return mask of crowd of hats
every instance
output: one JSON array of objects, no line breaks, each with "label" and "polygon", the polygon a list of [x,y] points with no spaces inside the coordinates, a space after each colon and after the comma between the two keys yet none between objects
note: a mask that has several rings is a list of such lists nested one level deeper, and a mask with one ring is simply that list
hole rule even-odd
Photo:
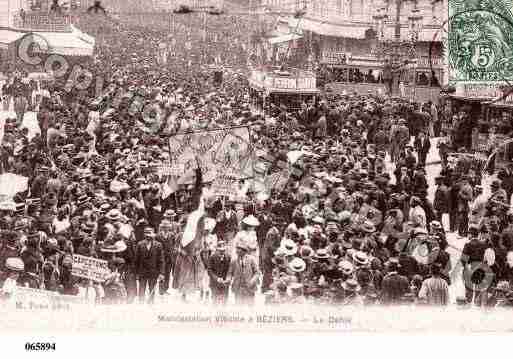
[{"label": "crowd of hats", "polygon": [[[4,164],[4,169],[30,177],[30,192],[19,194],[15,199],[20,206],[19,213],[4,213],[1,219],[3,238],[16,251],[2,260],[8,270],[32,272],[34,259],[20,261],[16,255],[28,250],[48,266],[59,267],[54,273],[63,273],[62,267],[70,267],[72,253],[109,258],[126,251],[127,245],[120,227],[142,228],[136,239],[155,235],[155,229],[181,217],[183,225],[191,208],[187,207],[188,183],[184,183],[176,196],[162,197],[165,178],[155,170],[168,159],[167,140],[175,131],[252,124],[254,143],[278,159],[285,159],[292,150],[304,154],[293,164],[302,175],[292,174],[285,188],[273,191],[267,199],[248,194],[242,224],[255,229],[257,241],[242,237],[235,247],[254,253],[257,245],[262,279],[262,288],[271,302],[292,293],[316,301],[340,302],[357,292],[371,302],[380,298],[381,281],[388,273],[397,271],[413,283],[404,300],[414,298],[420,281],[428,277],[434,265],[445,268],[449,261],[444,230],[429,210],[425,174],[415,163],[404,163],[413,184],[407,188],[392,180],[384,149],[372,142],[377,131],[386,131],[393,123],[407,123],[404,119],[413,106],[409,101],[381,96],[349,94],[329,95],[294,112],[273,106],[270,119],[252,115],[245,81],[235,67],[221,86],[213,86],[211,69],[203,65],[197,49],[190,51],[180,44],[175,47],[175,56],[165,67],[155,61],[161,42],[170,40],[160,31],[139,27],[112,24],[90,32],[98,37],[97,52],[93,61],[84,64],[107,81],[109,90],[99,97],[84,91],[62,92],[58,81],[50,87],[51,98],[42,106],[42,113],[49,117],[48,148],[40,135],[28,140],[25,133],[16,133],[12,141],[25,141],[16,154],[4,146],[8,160]],[[129,111],[129,103],[113,104],[120,91],[141,97],[145,104],[158,103],[166,120],[157,129],[148,127],[142,113]],[[415,256],[411,243],[441,249],[431,261]],[[410,209],[420,206],[426,211],[426,220],[410,215]],[[318,134],[317,119],[327,117],[327,132]],[[99,118],[99,125],[91,131],[89,124]],[[112,264],[122,266],[123,260],[115,256]],[[206,222],[206,229],[215,229],[215,222]],[[185,42],[188,36],[176,36],[177,41]],[[224,233],[217,233],[225,247]]]}]

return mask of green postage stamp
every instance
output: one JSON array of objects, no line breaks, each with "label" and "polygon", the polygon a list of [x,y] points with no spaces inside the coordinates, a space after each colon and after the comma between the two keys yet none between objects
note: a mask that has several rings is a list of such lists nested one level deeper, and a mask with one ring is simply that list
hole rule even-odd
[{"label": "green postage stamp", "polygon": [[448,32],[447,41],[449,72],[449,82],[484,82],[491,83],[498,82],[508,84],[513,81],[513,0],[448,0]]}]

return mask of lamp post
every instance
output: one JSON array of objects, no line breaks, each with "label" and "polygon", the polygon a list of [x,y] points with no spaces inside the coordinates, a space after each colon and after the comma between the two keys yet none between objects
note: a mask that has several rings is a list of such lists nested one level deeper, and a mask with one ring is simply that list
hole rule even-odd
[{"label": "lamp post", "polygon": [[375,24],[377,36],[377,42],[376,51],[378,59],[382,61],[387,60],[390,71],[392,77],[390,87],[391,94],[397,93],[399,86],[399,81],[400,73],[403,69],[405,64],[409,63],[412,58],[415,57],[415,45],[418,40],[418,35],[421,29],[420,25],[420,21],[423,17],[419,15],[419,11],[416,7],[416,1],[413,0],[415,5],[411,15],[408,17],[410,34],[408,40],[401,40],[401,12],[402,4],[409,0],[396,0],[395,14],[394,19],[394,33],[392,39],[386,38],[385,29],[387,23],[388,17],[387,11],[388,7],[381,7],[377,9],[376,13],[373,17]]},{"label": "lamp post", "polygon": [[[408,18],[409,23],[410,39],[412,43],[412,48],[413,58],[417,60],[416,51],[416,45],[419,40],[419,34],[421,30],[421,23],[423,18],[420,14],[418,9],[415,7]],[[411,94],[411,100],[415,102],[416,94],[416,82],[417,76],[416,72],[417,64],[415,61],[413,64],[413,86]]]}]

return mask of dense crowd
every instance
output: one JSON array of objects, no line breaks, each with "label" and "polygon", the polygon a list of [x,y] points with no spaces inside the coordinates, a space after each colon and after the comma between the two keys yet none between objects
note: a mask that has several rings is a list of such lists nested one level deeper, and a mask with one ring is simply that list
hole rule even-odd
[{"label": "dense crowd", "polygon": [[[277,105],[266,117],[252,114],[243,68],[247,60],[242,49],[233,56],[221,84],[212,80],[212,69],[204,63],[205,53],[215,59],[223,45],[189,46],[198,28],[182,19],[172,36],[146,26],[85,19],[79,26],[97,38],[95,57],[81,64],[105,80],[101,96],[94,89],[65,91],[62,79],[42,84],[21,82],[21,73],[12,73],[3,93],[6,104],[12,98],[17,118],[7,122],[1,152],[2,171],[28,177],[28,189],[14,196],[15,208],[1,211],[0,273],[4,296],[15,295],[17,284],[71,295],[88,296],[98,303],[142,302],[177,291],[184,301],[199,293],[202,301],[226,304],[232,292],[236,304],[252,304],[260,291],[268,304],[315,303],[343,305],[404,304],[448,305],[449,287],[455,280],[464,280],[466,292],[457,302],[484,305],[509,304],[513,269],[513,215],[508,211],[513,188],[513,167],[502,170],[491,185],[491,195],[484,189],[481,169],[464,157],[457,163],[449,160],[449,144],[438,145],[443,164],[431,199],[426,171],[427,159],[435,132],[441,131],[442,112],[432,103],[422,105],[384,95],[326,94],[293,112]],[[200,169],[187,182],[171,184],[167,176],[155,170],[169,159],[168,139],[178,132],[229,127],[236,125],[251,125],[253,142],[268,161],[267,174],[282,170],[288,173],[287,183],[264,194],[250,188],[242,199],[210,197]],[[110,273],[104,282],[97,282],[72,275],[73,254],[108,260]],[[36,110],[40,133],[29,139],[27,129],[20,127],[26,109]],[[456,262],[450,259],[447,232],[457,231],[461,241],[468,239]],[[226,50],[241,32],[229,33],[230,19],[218,18]],[[148,114],[140,109],[151,102],[159,105]],[[277,164],[284,161],[288,169],[277,169]]]}]

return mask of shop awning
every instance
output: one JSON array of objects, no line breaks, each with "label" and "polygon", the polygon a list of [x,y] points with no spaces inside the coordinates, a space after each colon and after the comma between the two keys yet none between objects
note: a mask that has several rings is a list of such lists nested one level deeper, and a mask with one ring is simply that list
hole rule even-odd
[{"label": "shop awning", "polygon": [[313,32],[320,35],[338,37],[342,37],[358,39],[365,39],[365,32],[371,27],[366,24],[334,24],[305,18],[299,19],[291,18],[289,21],[289,26]]},{"label": "shop awning", "polygon": [[489,97],[469,97],[467,96],[450,94],[448,97],[454,99],[462,101],[473,102],[478,102],[483,103],[488,102],[493,99]]},{"label": "shop awning", "polygon": [[0,49],[7,49],[9,45],[10,44],[18,40],[23,37],[26,33],[3,29],[5,30],[0,30]]},{"label": "shop awning", "polygon": [[488,106],[496,108],[513,109],[513,103],[509,102],[501,101],[491,101],[487,102],[484,102],[484,104],[488,105]]},{"label": "shop awning", "polygon": [[287,34],[283,35],[275,37],[268,39],[268,42],[272,45],[280,43],[287,42],[300,39],[302,38],[302,36],[297,34]]},{"label": "shop awning", "polygon": [[92,37],[79,31],[78,29],[74,28],[73,32],[33,32],[33,41],[39,45],[41,52],[61,55],[66,56],[92,56],[93,54],[95,41]]},{"label": "shop awning", "polygon": [[[365,35],[366,31],[374,26],[374,24],[362,22],[342,23],[338,23],[324,22],[320,20],[304,18],[298,19],[291,17],[289,20],[289,27],[310,31],[320,35],[336,37],[341,37],[355,39],[365,39]],[[441,42],[442,31],[438,27],[430,26],[426,26],[419,32],[419,41],[424,42]],[[409,40],[409,33],[407,24],[402,24],[401,33],[401,40]],[[395,26],[389,25],[384,28],[385,33],[385,37],[390,38],[394,37]]]}]

